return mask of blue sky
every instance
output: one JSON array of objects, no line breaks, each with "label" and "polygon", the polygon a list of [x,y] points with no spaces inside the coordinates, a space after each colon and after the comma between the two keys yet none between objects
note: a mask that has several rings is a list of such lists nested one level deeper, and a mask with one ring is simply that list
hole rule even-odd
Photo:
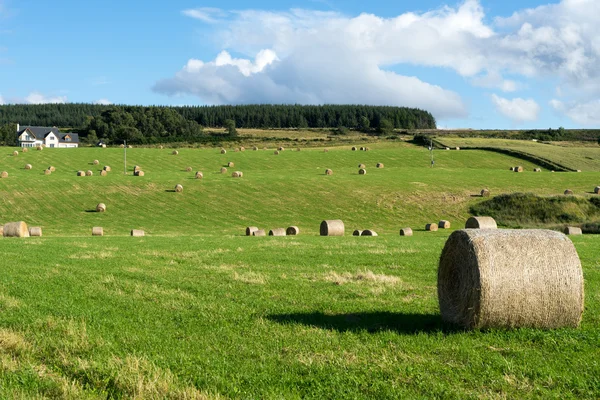
[{"label": "blue sky", "polygon": [[192,1],[0,0],[0,103],[91,102],[151,105],[274,103],[360,103],[418,107],[432,111],[441,128],[546,128],[551,127],[600,128],[600,30],[594,16],[600,15],[600,0],[565,0],[553,2],[534,0],[512,1],[467,0],[456,2],[432,1],[285,0],[277,1]]}]

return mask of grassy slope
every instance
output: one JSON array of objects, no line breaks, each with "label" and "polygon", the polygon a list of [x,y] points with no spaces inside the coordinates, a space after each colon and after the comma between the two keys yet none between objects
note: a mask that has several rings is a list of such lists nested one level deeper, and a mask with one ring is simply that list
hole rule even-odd
[{"label": "grassy slope", "polygon": [[[117,174],[123,151],[114,149],[48,150],[0,158],[0,170],[9,170],[10,178],[0,180],[0,220],[22,219],[44,227],[45,238],[22,240],[0,239],[4,261],[0,281],[0,397],[99,398],[114,397],[167,398],[211,398],[221,396],[237,398],[433,398],[527,397],[566,398],[596,397],[600,391],[598,356],[600,312],[600,254],[595,236],[574,238],[583,263],[586,282],[586,309],[581,330],[456,332],[440,324],[435,290],[437,261],[448,232],[426,233],[418,230],[413,238],[399,238],[396,230],[407,225],[420,228],[427,222],[449,217],[458,228],[481,187],[490,187],[493,192],[532,191],[542,194],[561,193],[566,186],[585,196],[596,184],[598,173],[509,173],[508,166],[522,164],[530,171],[534,166],[502,155],[476,151],[436,151],[436,169],[428,168],[428,152],[406,145],[377,145],[369,152],[351,152],[347,149],[285,151],[276,157],[269,151],[220,154],[214,150],[181,150],[179,156],[153,149],[128,150],[129,165],[140,164],[148,174],[143,179]],[[348,229],[372,227],[384,235],[377,238],[322,238],[315,236],[322,218],[344,218]],[[296,223],[306,236],[281,238],[239,238],[247,224],[270,228]],[[109,177],[76,177],[74,173],[96,158],[114,168]],[[131,227],[145,228],[156,238],[88,237],[93,225],[103,225],[109,235],[125,235]],[[216,173],[226,161],[235,161],[245,178],[235,179]],[[188,165],[205,172],[205,179],[199,182],[183,169]],[[109,206],[106,214],[86,213],[102,200]],[[186,190],[181,195],[165,191],[182,182]],[[368,165],[367,176],[356,175],[359,161]],[[42,169],[51,164],[57,167],[55,175],[43,176]],[[327,166],[336,172],[329,178],[322,174]],[[34,164],[34,171],[22,170],[26,162]],[[386,163],[383,170],[372,168],[376,162]]]}]

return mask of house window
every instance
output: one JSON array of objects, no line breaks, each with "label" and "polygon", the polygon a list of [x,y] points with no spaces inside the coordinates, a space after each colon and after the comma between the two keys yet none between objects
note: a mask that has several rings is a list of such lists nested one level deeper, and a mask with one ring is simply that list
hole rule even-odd
[{"label": "house window", "polygon": [[65,141],[70,142],[71,141],[71,137],[69,136],[65,136],[64,139]]},{"label": "house window", "polygon": [[50,147],[53,148],[55,147],[55,144],[52,143],[51,145],[50,143]]}]

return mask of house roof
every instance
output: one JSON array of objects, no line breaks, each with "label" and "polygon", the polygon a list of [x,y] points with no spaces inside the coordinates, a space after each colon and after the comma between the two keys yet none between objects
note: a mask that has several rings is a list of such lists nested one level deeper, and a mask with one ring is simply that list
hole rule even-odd
[{"label": "house roof", "polygon": [[[21,126],[19,131],[17,133],[19,137],[25,130],[29,130],[37,139],[41,140],[45,138],[51,132],[55,134],[59,140],[59,143],[79,143],[79,137],[77,133],[64,133],[60,132],[58,128],[54,127],[49,127],[27,126]],[[68,135],[71,136],[72,140],[68,142],[63,139]]]}]

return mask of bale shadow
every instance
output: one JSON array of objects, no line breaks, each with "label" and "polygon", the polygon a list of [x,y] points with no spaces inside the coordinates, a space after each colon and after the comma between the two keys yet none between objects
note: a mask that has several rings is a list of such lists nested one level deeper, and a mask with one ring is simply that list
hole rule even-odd
[{"label": "bale shadow", "polygon": [[479,198],[485,197],[483,195],[479,194],[471,194],[470,197],[474,197]]},{"label": "bale shadow", "polygon": [[165,192],[176,193],[176,190],[172,189],[167,189],[169,190],[165,190]]},{"label": "bale shadow", "polygon": [[86,213],[94,213],[98,212],[94,209],[90,210],[85,210]]},{"label": "bale shadow", "polygon": [[427,314],[380,312],[363,312],[328,315],[321,312],[306,313],[274,314],[266,317],[271,320],[283,324],[299,324],[342,332],[353,332],[366,331],[370,333],[376,333],[382,331],[393,331],[400,334],[432,333],[437,332],[451,333],[461,331],[457,327],[444,323],[439,314]]}]

